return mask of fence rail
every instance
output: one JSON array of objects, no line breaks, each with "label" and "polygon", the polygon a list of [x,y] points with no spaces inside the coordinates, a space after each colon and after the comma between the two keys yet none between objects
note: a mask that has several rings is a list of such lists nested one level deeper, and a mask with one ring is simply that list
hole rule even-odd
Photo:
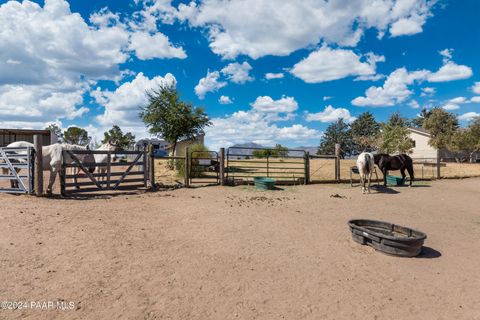
[{"label": "fence rail", "polygon": [[34,159],[34,149],[30,147],[18,148],[10,148],[4,147],[0,149],[0,170],[1,168],[0,180],[9,184],[11,186],[0,186],[0,192],[7,193],[33,193]]},{"label": "fence rail", "polygon": [[230,183],[247,182],[252,182],[254,178],[259,176],[273,178],[277,180],[277,182],[306,183],[308,175],[307,169],[307,159],[305,150],[285,149],[278,150],[269,148],[232,147],[227,149],[225,170],[226,178]]},{"label": "fence rail", "polygon": [[[69,195],[77,193],[100,191],[127,190],[134,190],[147,187],[148,176],[147,163],[148,160],[146,151],[114,151],[64,150],[61,177],[61,191],[62,195]],[[101,156],[93,162],[88,162],[84,161],[87,155],[94,155]],[[126,159],[114,162],[112,156],[120,156],[128,155]],[[73,172],[67,173],[67,169],[72,169]],[[130,160],[128,156],[131,156]]]}]

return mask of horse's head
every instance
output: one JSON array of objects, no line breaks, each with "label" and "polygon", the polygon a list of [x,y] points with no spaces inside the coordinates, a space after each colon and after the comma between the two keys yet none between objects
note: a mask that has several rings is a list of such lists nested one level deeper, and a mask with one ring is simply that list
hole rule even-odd
[{"label": "horse's head", "polygon": [[120,149],[119,141],[115,139],[111,139],[109,140],[108,140],[107,144],[110,150],[112,151],[116,151]]},{"label": "horse's head", "polygon": [[95,162],[96,162],[95,158],[93,154],[88,153],[83,156],[82,163],[84,164],[88,164],[88,170],[90,173],[94,173],[96,168],[95,166]]}]

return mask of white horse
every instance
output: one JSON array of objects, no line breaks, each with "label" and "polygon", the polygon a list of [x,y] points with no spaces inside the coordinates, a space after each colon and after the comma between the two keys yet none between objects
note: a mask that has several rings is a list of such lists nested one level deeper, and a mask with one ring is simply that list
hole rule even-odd
[{"label": "white horse", "polygon": [[[98,151],[115,151],[118,149],[116,141],[110,140],[109,141],[103,144],[95,150]],[[94,154],[95,162],[97,164],[106,164],[108,161],[108,155],[106,154]],[[97,166],[96,169],[101,175],[99,181],[100,179],[100,182],[104,181],[106,178],[105,174],[107,170],[108,169],[104,166]]]},{"label": "white horse", "polygon": [[[50,171],[50,175],[49,182],[47,189],[47,193],[51,195],[56,176],[61,170],[62,163],[63,157],[63,150],[88,150],[88,147],[78,145],[66,144],[57,144],[59,143],[51,145],[42,147],[42,162],[44,171]],[[8,145],[7,147],[35,147],[32,143],[24,141],[18,141]],[[80,154],[76,156],[82,163],[88,157],[92,156],[88,154]],[[72,163],[73,161],[69,156],[68,159],[65,159],[66,163]]]},{"label": "white horse", "polygon": [[[372,174],[374,170],[374,158],[372,154],[367,152],[363,152],[358,156],[357,161],[357,167],[359,171],[361,183],[362,185],[362,192],[364,193],[368,191],[369,194],[370,192],[370,187]],[[368,180],[368,187],[366,187],[366,180]]]}]

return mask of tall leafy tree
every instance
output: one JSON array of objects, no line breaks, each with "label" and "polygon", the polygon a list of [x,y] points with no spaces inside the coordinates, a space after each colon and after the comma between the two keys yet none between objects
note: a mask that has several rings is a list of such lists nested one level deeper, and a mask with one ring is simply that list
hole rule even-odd
[{"label": "tall leafy tree", "polygon": [[63,135],[63,139],[65,143],[86,146],[90,143],[91,139],[91,138],[88,134],[88,133],[85,129],[77,127],[69,127],[68,129],[64,131]]},{"label": "tall leafy tree", "polygon": [[341,152],[341,156],[351,155],[353,152],[353,142],[349,125],[341,118],[335,122],[329,125],[320,141],[320,145],[318,149],[317,154],[321,154],[326,155],[335,153],[335,145],[336,143],[340,144]]},{"label": "tall leafy tree", "polygon": [[458,120],[454,114],[450,113],[439,107],[431,109],[431,114],[426,118],[423,124],[423,128],[429,131],[432,136],[429,141],[429,144],[439,150],[443,149],[448,147],[452,140],[453,136],[459,127]]},{"label": "tall leafy tree", "polygon": [[414,118],[411,121],[411,125],[414,127],[419,128],[423,128],[425,121],[431,114],[431,111],[425,108],[423,108],[421,112]]},{"label": "tall leafy tree", "polygon": [[126,150],[133,146],[135,143],[135,137],[132,133],[128,132],[124,134],[120,127],[116,125],[114,125],[111,129],[106,132],[104,132],[104,138],[101,143],[106,143],[111,140],[115,141],[117,145],[118,148],[122,150]]},{"label": "tall leafy tree", "polygon": [[463,129],[458,129],[453,135],[450,142],[449,141],[448,149],[452,151],[456,154],[456,160],[462,162],[466,160],[473,162],[475,153],[480,152],[480,117],[476,117],[470,124],[467,128]]},{"label": "tall leafy tree", "polygon": [[211,125],[210,121],[202,108],[194,107],[189,103],[181,101],[180,96],[174,85],[161,85],[156,89],[147,93],[148,97],[148,104],[141,109],[140,116],[151,134],[157,135],[173,145],[174,151],[179,140],[194,138],[203,132],[204,128]]},{"label": "tall leafy tree", "polygon": [[387,123],[382,124],[378,142],[380,152],[391,154],[394,153],[409,153],[412,148],[413,148],[414,144],[413,140],[409,137],[409,133],[406,119],[401,117],[400,113],[393,113],[390,117]]},{"label": "tall leafy tree", "polygon": [[351,123],[350,128],[352,137],[354,144],[354,149],[355,153],[360,153],[364,151],[373,151],[376,147],[376,143],[380,129],[380,125],[375,119],[374,115],[370,112],[363,112],[357,119]]},{"label": "tall leafy tree", "polygon": [[56,135],[58,142],[62,142],[63,140],[63,134],[61,128],[55,123],[50,123],[45,129],[45,130],[49,130],[54,134]]}]

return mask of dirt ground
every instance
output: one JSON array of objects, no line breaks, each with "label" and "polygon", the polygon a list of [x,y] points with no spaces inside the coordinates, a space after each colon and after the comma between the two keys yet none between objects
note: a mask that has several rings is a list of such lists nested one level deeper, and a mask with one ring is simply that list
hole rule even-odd
[{"label": "dirt ground", "polygon": [[[327,319],[480,319],[480,221],[479,178],[420,183],[411,188],[378,189],[369,195],[362,195],[360,189],[342,185],[315,185],[291,187],[269,192],[256,191],[251,187],[211,187],[129,195],[101,199],[77,200],[0,195],[0,300],[2,304],[0,319]],[[353,217],[383,220],[415,228],[427,233],[424,254],[416,258],[401,258],[388,256],[353,242],[346,222]],[[14,311],[3,301],[26,302]]]}]

